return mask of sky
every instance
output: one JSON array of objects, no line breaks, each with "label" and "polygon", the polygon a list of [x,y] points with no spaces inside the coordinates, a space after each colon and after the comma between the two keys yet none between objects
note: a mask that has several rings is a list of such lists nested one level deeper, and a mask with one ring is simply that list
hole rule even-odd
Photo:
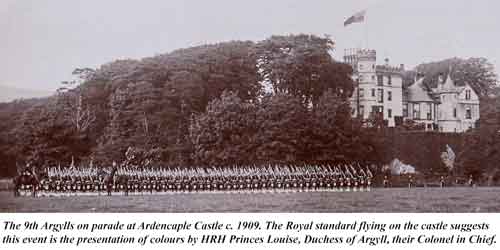
[{"label": "sky", "polygon": [[[330,35],[335,42],[334,57],[341,60],[345,48],[365,47],[377,50],[378,63],[382,64],[385,58],[389,58],[392,65],[405,64],[406,68],[411,68],[421,63],[453,57],[487,57],[495,66],[498,73],[500,68],[500,14],[500,0],[488,0],[329,0],[214,0],[210,1],[196,0],[160,0],[138,1],[116,0],[0,0],[0,85],[13,86],[26,89],[50,91],[57,89],[62,81],[69,80],[73,69],[79,67],[96,68],[100,65],[118,59],[132,58],[137,59],[164,53],[180,48],[232,40],[262,40],[272,35],[300,34]],[[367,10],[366,22],[343,27],[343,21],[360,10]]]}]

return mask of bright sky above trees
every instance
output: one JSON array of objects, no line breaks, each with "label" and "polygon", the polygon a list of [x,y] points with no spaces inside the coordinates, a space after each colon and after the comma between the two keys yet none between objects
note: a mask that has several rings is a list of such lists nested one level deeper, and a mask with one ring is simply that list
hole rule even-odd
[{"label": "bright sky above trees", "polygon": [[[494,63],[498,72],[500,68],[500,34],[498,30],[500,1],[494,0],[428,0],[414,1],[392,0],[343,0],[339,1],[323,0],[312,1],[286,0],[269,1],[265,0],[241,1],[228,0],[206,1],[183,0],[161,1],[126,1],[118,0],[102,1],[98,0],[76,1],[55,0],[49,1],[25,1],[1,0],[0,5],[0,85],[8,85],[31,89],[54,90],[60,86],[60,82],[70,79],[72,70],[77,67],[95,67],[119,58],[140,58],[200,44],[231,40],[262,40],[274,34],[307,33],[319,35],[328,34],[337,42],[335,58],[340,59],[345,48],[367,46],[378,50],[378,59],[380,64],[386,56],[396,65],[403,63],[411,67],[423,62],[435,61],[451,57],[485,57]],[[366,24],[353,24],[344,29],[343,24],[346,18],[363,9],[367,9]]]}]

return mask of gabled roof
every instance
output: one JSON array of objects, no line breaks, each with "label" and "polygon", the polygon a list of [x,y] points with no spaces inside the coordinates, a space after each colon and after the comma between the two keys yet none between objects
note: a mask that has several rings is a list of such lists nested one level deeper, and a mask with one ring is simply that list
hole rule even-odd
[{"label": "gabled roof", "polygon": [[448,90],[455,91],[457,90],[456,86],[454,82],[451,78],[451,76],[452,75],[448,74],[447,78],[444,83],[441,87],[443,90]]},{"label": "gabled roof", "polygon": [[458,93],[460,93],[464,91],[465,89],[470,88],[474,93],[474,94],[479,96],[475,89],[468,83],[466,82],[464,86],[463,87],[459,87],[459,89]]},{"label": "gabled roof", "polygon": [[408,102],[434,102],[435,100],[431,97],[429,93],[426,89],[423,82],[424,78],[421,78],[413,84],[408,87]]}]

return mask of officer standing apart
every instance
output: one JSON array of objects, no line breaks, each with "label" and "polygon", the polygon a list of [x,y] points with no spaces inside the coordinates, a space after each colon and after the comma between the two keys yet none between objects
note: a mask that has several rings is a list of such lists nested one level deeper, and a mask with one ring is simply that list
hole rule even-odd
[{"label": "officer standing apart", "polygon": [[441,176],[440,181],[440,187],[443,188],[445,187],[445,181],[444,176]]}]

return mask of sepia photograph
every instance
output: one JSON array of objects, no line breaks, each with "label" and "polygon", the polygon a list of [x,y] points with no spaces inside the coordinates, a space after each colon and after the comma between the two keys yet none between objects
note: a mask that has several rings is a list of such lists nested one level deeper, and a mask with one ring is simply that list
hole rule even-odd
[{"label": "sepia photograph", "polygon": [[500,213],[500,62],[499,1],[432,0],[414,1],[390,0],[304,0],[128,1],[0,0],[0,212],[77,213],[100,212],[225,213]]}]

